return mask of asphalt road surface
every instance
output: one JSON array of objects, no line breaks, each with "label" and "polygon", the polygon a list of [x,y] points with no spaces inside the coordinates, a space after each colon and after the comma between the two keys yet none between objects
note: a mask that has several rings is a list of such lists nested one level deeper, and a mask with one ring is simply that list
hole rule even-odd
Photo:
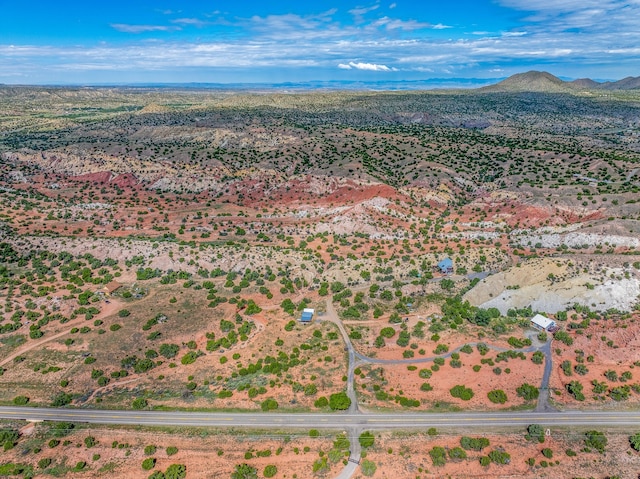
[{"label": "asphalt road surface", "polygon": [[446,427],[472,429],[478,432],[488,428],[521,427],[536,423],[546,427],[569,426],[623,426],[634,430],[640,427],[640,412],[590,411],[551,412],[541,413],[529,411],[454,413],[396,413],[374,414],[352,413],[313,414],[307,413],[248,413],[157,411],[144,411],[36,408],[27,407],[0,407],[0,418],[11,419],[62,421],[108,424],[163,426],[230,427],[249,428],[304,429],[319,428],[342,429],[356,427],[361,430],[384,429],[426,429],[432,427]]}]

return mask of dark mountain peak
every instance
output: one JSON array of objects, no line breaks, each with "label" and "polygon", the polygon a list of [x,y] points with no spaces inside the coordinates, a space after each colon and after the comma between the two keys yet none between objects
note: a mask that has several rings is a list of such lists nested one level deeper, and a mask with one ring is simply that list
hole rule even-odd
[{"label": "dark mountain peak", "polygon": [[606,82],[601,84],[601,88],[611,90],[623,90],[640,89],[640,77],[633,77],[629,76],[618,81],[612,82]]},{"label": "dark mountain peak", "polygon": [[535,71],[530,71],[523,73],[515,74],[494,85],[480,89],[485,91],[506,92],[546,92],[555,93],[571,91],[571,87],[564,81],[547,72]]},{"label": "dark mountain peak", "polygon": [[589,88],[587,89],[598,88],[601,84],[589,78],[580,78],[582,79],[577,79],[570,82],[569,83],[578,87],[583,88]]}]

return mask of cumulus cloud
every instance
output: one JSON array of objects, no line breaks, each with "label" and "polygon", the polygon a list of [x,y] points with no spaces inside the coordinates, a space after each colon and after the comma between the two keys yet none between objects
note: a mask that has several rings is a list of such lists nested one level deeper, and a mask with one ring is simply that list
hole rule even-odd
[{"label": "cumulus cloud", "polygon": [[404,21],[404,20],[390,18],[386,16],[379,19],[371,24],[375,26],[383,27],[389,30],[395,30],[412,31],[421,29],[432,28],[436,29],[439,27],[424,22],[420,22],[413,20]]},{"label": "cumulus cloud", "polygon": [[348,11],[351,14],[355,16],[361,16],[365,14],[378,9],[379,5],[376,4],[369,7],[357,7]]},{"label": "cumulus cloud", "polygon": [[556,0],[552,1],[544,0],[498,0],[503,6],[528,13],[524,20],[538,26],[547,31],[573,31],[580,29],[581,33],[598,32],[637,33],[640,29],[640,1],[636,0]]},{"label": "cumulus cloud", "polygon": [[117,24],[110,24],[111,27],[121,32],[130,33],[134,33],[157,32],[164,31],[164,32],[180,30],[180,27],[175,26],[157,25],[138,25],[115,23]]},{"label": "cumulus cloud", "polygon": [[171,20],[172,23],[181,25],[185,25],[194,26],[200,28],[211,24],[210,22],[204,21],[197,18],[179,18],[177,19]]},{"label": "cumulus cloud", "polygon": [[[197,67],[223,70],[300,68],[337,69],[370,72],[372,76],[379,72],[406,71],[442,74],[449,72],[473,75],[479,69],[488,74],[498,65],[508,73],[527,69],[543,69],[565,76],[568,68],[583,69],[578,75],[608,78],[636,75],[640,48],[640,0],[494,0],[523,15],[514,28],[506,32],[484,31],[489,25],[469,25],[466,33],[451,32],[451,38],[433,35],[433,30],[445,29],[447,25],[427,23],[427,18],[415,20],[397,17],[384,8],[387,17],[379,11],[378,4],[352,9],[351,15],[360,14],[361,18],[336,16],[336,9],[309,15],[288,14],[233,18],[201,16],[202,20],[185,16],[167,18],[167,25],[113,23],[110,27],[129,34],[158,33],[156,41],[141,40],[118,44],[107,42],[98,45],[54,46],[17,44],[13,46],[0,43],[0,68],[5,78],[10,71],[16,78],[24,72],[61,70],[168,71]],[[186,30],[192,27],[206,28],[208,35],[198,42],[172,34],[171,41],[163,39],[162,32]]]},{"label": "cumulus cloud", "polygon": [[383,64],[379,64],[359,62],[352,62],[346,63],[342,63],[338,64],[338,68],[348,70],[352,69],[370,71],[382,71],[387,72],[392,71],[396,71],[396,68],[391,68]]}]

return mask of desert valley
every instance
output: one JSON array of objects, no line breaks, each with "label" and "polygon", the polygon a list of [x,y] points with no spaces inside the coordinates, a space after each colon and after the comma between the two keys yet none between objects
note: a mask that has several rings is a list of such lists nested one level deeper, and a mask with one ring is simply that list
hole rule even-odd
[{"label": "desert valley", "polygon": [[[390,92],[352,91],[273,91],[152,88],[0,86],[0,403],[20,412],[3,414],[0,477],[299,478],[319,477],[358,478],[637,478],[640,470],[640,427],[619,424],[563,425],[553,419],[566,412],[637,412],[640,401],[640,92],[636,78],[613,84],[566,82],[546,73],[530,72],[481,89]],[[294,419],[277,427],[229,423],[223,426],[101,424],[78,420],[29,421],[24,408],[99,411],[242,413],[250,419],[290,414],[346,417],[344,426],[298,426]],[[533,419],[525,426],[484,426],[362,427],[357,416],[423,413],[425,420],[487,411]]]}]

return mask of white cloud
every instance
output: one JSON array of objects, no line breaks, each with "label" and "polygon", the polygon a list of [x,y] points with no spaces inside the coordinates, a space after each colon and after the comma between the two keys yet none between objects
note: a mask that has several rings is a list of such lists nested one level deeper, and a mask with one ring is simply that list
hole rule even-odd
[{"label": "white cloud", "polygon": [[379,64],[359,62],[353,62],[353,61],[346,64],[342,63],[338,64],[338,68],[345,69],[353,69],[371,71],[382,71],[387,72],[392,71],[396,71],[396,68],[391,68],[383,64]]},{"label": "white cloud", "polygon": [[433,25],[432,28],[437,30],[446,29],[452,28],[453,27],[446,25],[442,24],[438,23],[440,24]]},{"label": "white cloud", "polygon": [[122,24],[118,23],[116,24],[110,24],[111,27],[119,31],[127,33],[133,33],[156,32],[163,31],[167,32],[180,30],[180,27],[173,26],[159,25],[140,25]]},{"label": "white cloud", "polygon": [[211,24],[211,22],[207,22],[196,18],[179,18],[177,19],[171,20],[172,23],[182,25],[187,25],[194,26],[200,28]]},{"label": "white cloud", "polygon": [[357,7],[348,11],[351,14],[355,16],[361,16],[372,11],[378,10],[379,6],[378,4],[368,7]]},{"label": "white cloud", "polygon": [[397,4],[394,2],[395,3],[391,3],[388,8],[391,9],[392,9],[396,8]]},{"label": "white cloud", "polygon": [[629,33],[637,34],[640,29],[640,1],[636,0],[555,0],[551,1],[543,0],[497,0],[503,6],[528,13],[530,16],[523,18],[526,22],[536,25],[542,30],[549,32],[562,31],[573,31],[580,29],[580,33],[607,32],[612,34]]},{"label": "white cloud", "polygon": [[393,19],[385,16],[379,19],[372,23],[373,26],[379,26],[384,27],[389,30],[397,30],[410,31],[429,28],[437,28],[437,26],[434,26],[428,23],[420,22],[413,20],[404,21],[399,19]]},{"label": "white cloud", "polygon": [[[167,25],[111,24],[112,28],[131,34],[158,32],[157,38],[133,41],[123,44],[105,43],[73,46],[9,45],[0,43],[0,69],[5,79],[10,71],[17,79],[23,72],[72,70],[79,74],[82,70],[145,71],[175,71],[181,68],[216,68],[227,72],[238,69],[320,68],[350,70],[375,73],[397,71],[392,65],[405,71],[441,74],[447,71],[456,73],[476,71],[486,75],[497,65],[508,72],[536,68],[562,75],[571,68],[583,68],[581,75],[602,78],[617,76],[638,75],[638,58],[640,54],[640,0],[626,0],[625,6],[609,10],[601,25],[582,27],[603,15],[602,11],[622,3],[618,0],[554,0],[495,0],[521,12],[524,17],[518,27],[506,32],[481,31],[488,25],[473,26],[478,31],[451,34],[451,38],[439,38],[428,31],[447,26],[375,13],[364,18],[341,21],[335,10],[309,15],[284,14],[230,19],[223,17],[167,18]],[[163,33],[197,26],[210,27],[224,24],[225,31],[238,32],[243,35],[209,36],[200,41],[162,41]],[[363,15],[379,8],[377,4],[353,10]],[[594,65],[601,67],[599,71],[588,71]],[[206,33],[218,31],[213,27]]]}]

